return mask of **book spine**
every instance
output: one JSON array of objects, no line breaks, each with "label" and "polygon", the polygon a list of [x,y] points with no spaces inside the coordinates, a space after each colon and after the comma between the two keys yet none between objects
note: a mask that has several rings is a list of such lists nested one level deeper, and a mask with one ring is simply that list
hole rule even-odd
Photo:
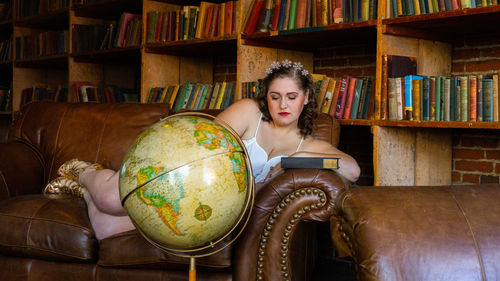
[{"label": "book spine", "polygon": [[349,76],[345,75],[341,80],[341,83],[339,92],[339,96],[335,116],[337,119],[341,119],[343,116],[345,110],[345,106],[347,93],[349,81]]},{"label": "book spine", "polygon": [[469,79],[469,121],[473,122],[477,121],[477,77],[475,76],[470,76]]},{"label": "book spine", "polygon": [[493,121],[493,79],[487,78],[483,78],[483,120],[489,122]]},{"label": "book spine", "polygon": [[468,121],[468,80],[467,76],[464,76],[460,77],[460,84],[461,88],[460,95],[460,105],[461,103],[460,110],[461,114],[460,115],[460,121]]},{"label": "book spine", "polygon": [[413,120],[413,108],[412,87],[412,76],[410,75],[404,77],[404,82],[405,102],[405,120]]},{"label": "book spine", "polygon": [[389,103],[388,114],[389,120],[397,120],[397,88],[398,78],[388,78],[388,105]]},{"label": "book spine", "polygon": [[295,27],[296,19],[297,5],[297,1],[299,0],[290,0],[291,2],[289,18],[288,25],[288,29],[294,29]]},{"label": "book spine", "polygon": [[250,13],[249,18],[247,25],[244,30],[246,34],[254,33],[257,29],[258,21],[261,11],[264,7],[264,0],[255,0],[254,6],[252,12]]},{"label": "book spine", "polygon": [[430,119],[429,108],[430,110],[430,78],[426,75],[423,79],[423,88],[422,95],[423,93],[422,113],[422,117],[424,121],[429,121]]},{"label": "book spine", "polygon": [[280,13],[282,0],[277,0],[274,6],[273,13],[272,21],[271,26],[271,30],[278,30],[278,25],[279,21],[282,17],[282,14]]},{"label": "book spine", "polygon": [[483,94],[482,87],[483,81],[482,83],[483,77],[482,75],[478,75],[477,78],[477,90],[476,95],[477,101],[476,106],[477,112],[477,121],[479,122],[483,121]]},{"label": "book spine", "polygon": [[493,78],[493,83],[492,87],[493,87],[492,91],[493,111],[493,121],[495,122],[499,122],[500,120],[500,100],[498,88],[499,81],[498,76],[498,74],[494,74],[492,80]]},{"label": "book spine", "polygon": [[413,120],[420,121],[421,119],[420,101],[421,93],[420,80],[414,79],[412,79],[412,96],[413,102],[412,100],[413,110]]},{"label": "book spine", "polygon": [[363,79],[359,78],[358,77],[355,81],[355,85],[354,90],[353,100],[351,108],[351,113],[349,118],[352,119],[356,119],[359,106],[361,93],[363,84]]},{"label": "book spine", "polygon": [[345,107],[343,118],[345,119],[349,119],[350,118],[351,110],[353,102],[355,89],[356,83],[357,78],[353,77],[350,77],[349,82],[349,84],[346,98]]},{"label": "book spine", "polygon": [[438,121],[442,121],[441,108],[442,101],[443,83],[443,77],[439,76],[437,77],[436,78],[435,97],[435,120]]},{"label": "book spine", "polygon": [[446,78],[442,81],[444,82],[443,90],[444,88],[443,99],[443,104],[442,109],[443,107],[443,116],[442,114],[443,121],[450,121],[450,98],[451,82],[450,78]]}]

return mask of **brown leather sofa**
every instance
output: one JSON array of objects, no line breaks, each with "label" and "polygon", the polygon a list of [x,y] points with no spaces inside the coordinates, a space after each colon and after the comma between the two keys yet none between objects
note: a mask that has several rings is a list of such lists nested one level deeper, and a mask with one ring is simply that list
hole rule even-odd
[{"label": "brown leather sofa", "polygon": [[341,257],[354,261],[357,279],[361,281],[475,281],[500,280],[500,184],[493,185],[393,187],[356,187],[342,193],[336,200],[335,210],[330,223],[333,243]]},{"label": "brown leather sofa", "polygon": [[[66,161],[73,158],[100,163],[109,168],[117,170],[128,148],[142,130],[169,114],[167,104],[118,103],[109,105],[88,103],[80,104],[37,102],[25,106],[11,128],[7,142],[0,145],[0,280],[187,280],[189,260],[169,255],[152,246],[136,231],[121,233],[99,241],[95,237],[87,215],[85,201],[67,195],[47,196],[41,194],[42,189],[49,180],[55,177],[57,168]],[[215,255],[197,259],[197,280],[307,280],[311,277],[317,246],[314,223],[304,221],[327,221],[333,213],[333,201],[340,190],[344,189],[344,183],[334,172],[323,170],[305,170],[298,169],[287,171],[273,179],[256,194],[253,212],[245,230],[235,243]],[[339,127],[335,119],[327,115],[320,115],[315,123],[314,136],[338,144]]]}]

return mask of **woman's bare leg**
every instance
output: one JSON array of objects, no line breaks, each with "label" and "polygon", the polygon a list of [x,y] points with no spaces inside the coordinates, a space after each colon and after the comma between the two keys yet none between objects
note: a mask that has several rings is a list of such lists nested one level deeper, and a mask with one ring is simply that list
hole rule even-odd
[{"label": "woman's bare leg", "polygon": [[79,179],[80,183],[85,186],[87,190],[84,194],[84,198],[88,206],[88,214],[93,228],[96,234],[97,239],[100,240],[114,234],[134,229],[136,229],[128,216],[126,211],[121,204],[119,194],[119,173],[108,169],[102,170],[88,170],[81,173]]}]

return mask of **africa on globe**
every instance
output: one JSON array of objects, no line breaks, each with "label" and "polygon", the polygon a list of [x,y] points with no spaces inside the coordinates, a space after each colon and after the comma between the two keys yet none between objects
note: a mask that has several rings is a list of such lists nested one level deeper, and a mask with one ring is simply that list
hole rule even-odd
[{"label": "africa on globe", "polygon": [[253,199],[253,180],[249,160],[241,140],[233,131],[216,122],[213,116],[197,113],[183,113],[165,118],[143,131],[131,146],[123,161],[120,171],[120,198],[132,221],[147,240],[166,251],[188,253],[210,248],[234,233],[238,227],[246,218]]}]

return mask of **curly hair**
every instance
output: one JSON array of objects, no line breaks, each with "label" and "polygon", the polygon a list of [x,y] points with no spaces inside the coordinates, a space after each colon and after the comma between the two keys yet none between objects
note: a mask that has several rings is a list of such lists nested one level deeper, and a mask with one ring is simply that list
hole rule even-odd
[{"label": "curly hair", "polygon": [[306,136],[311,134],[313,129],[313,120],[317,117],[316,104],[316,98],[314,94],[314,83],[311,75],[309,74],[304,75],[301,68],[297,68],[290,66],[282,66],[275,69],[264,78],[259,81],[259,92],[255,99],[259,108],[263,115],[262,120],[267,121],[271,121],[272,119],[269,109],[267,100],[267,96],[270,84],[277,78],[289,78],[295,81],[300,89],[305,93],[308,93],[308,103],[304,105],[304,107],[298,119],[298,127],[302,135]]}]

